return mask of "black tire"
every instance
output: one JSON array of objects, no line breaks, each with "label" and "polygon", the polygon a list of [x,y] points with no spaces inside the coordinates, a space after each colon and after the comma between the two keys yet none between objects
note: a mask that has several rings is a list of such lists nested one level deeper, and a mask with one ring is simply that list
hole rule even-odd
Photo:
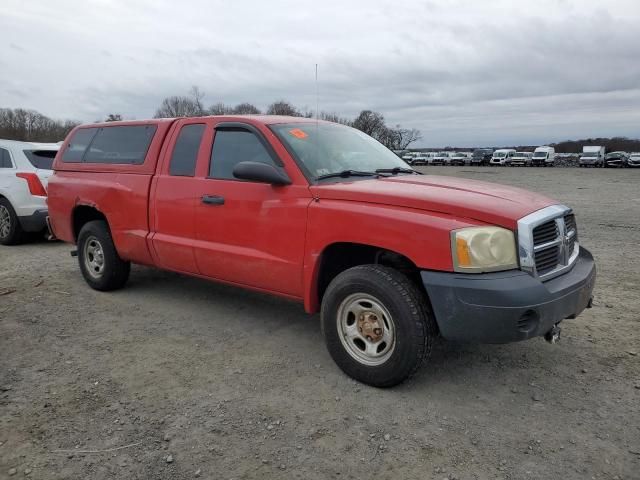
[{"label": "black tire", "polygon": [[[89,221],[82,227],[78,236],[78,258],[81,271],[85,280],[92,288],[102,291],[108,291],[122,288],[127,281],[130,273],[130,263],[121,259],[116,250],[107,223],[101,220]],[[99,259],[103,260],[100,268]]]},{"label": "black tire", "polygon": [[[24,237],[24,232],[14,209],[9,201],[4,198],[0,198],[0,244],[7,245],[16,245],[23,242]],[[8,222],[8,229],[6,224],[3,222]]]},{"label": "black tire", "polygon": [[[424,360],[430,356],[433,341],[437,333],[436,324],[425,294],[414,285],[406,276],[394,269],[378,265],[364,265],[351,268],[339,274],[329,285],[322,300],[321,317],[322,330],[329,353],[338,366],[348,375],[360,382],[377,387],[392,387],[411,377],[418,369]],[[393,346],[380,364],[370,365],[356,358],[348,349],[354,350],[355,341],[349,345],[349,339],[342,340],[342,327],[338,325],[346,304],[350,298],[366,295],[379,302],[388,312],[390,316],[389,320],[395,332]],[[361,324],[354,316],[352,323],[357,329]],[[369,342],[378,348],[384,344],[384,339],[378,343]],[[359,337],[360,342],[364,345],[363,339]]]}]

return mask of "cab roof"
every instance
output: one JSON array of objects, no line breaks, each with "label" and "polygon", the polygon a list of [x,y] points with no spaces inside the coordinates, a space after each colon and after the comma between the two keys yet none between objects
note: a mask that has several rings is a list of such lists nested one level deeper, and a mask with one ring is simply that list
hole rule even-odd
[{"label": "cab roof", "polygon": [[292,116],[266,115],[219,115],[195,117],[158,118],[142,120],[129,120],[110,122],[101,122],[81,125],[82,128],[90,127],[99,127],[121,125],[151,125],[167,123],[172,123],[178,120],[189,119],[201,119],[214,118],[223,121],[229,122],[250,120],[253,123],[259,123],[267,125],[289,123],[302,123],[313,124],[317,123],[326,124],[332,124],[332,122],[311,118]]}]

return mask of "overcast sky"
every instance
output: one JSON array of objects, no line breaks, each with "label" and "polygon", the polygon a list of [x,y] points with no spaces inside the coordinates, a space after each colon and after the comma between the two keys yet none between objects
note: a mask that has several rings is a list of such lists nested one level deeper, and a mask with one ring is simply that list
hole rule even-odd
[{"label": "overcast sky", "polygon": [[389,123],[422,130],[422,146],[540,144],[566,139],[617,135],[640,137],[640,0],[554,0],[385,1],[363,0],[268,1],[62,0],[0,0],[0,107],[28,107],[55,118],[69,118],[90,122],[118,112],[126,118],[150,118],[165,96],[187,93],[193,84],[202,88],[206,104],[252,102],[261,109],[276,99],[286,99],[300,107],[316,108],[315,63],[319,64],[319,109],[351,118],[364,108],[382,112]]}]

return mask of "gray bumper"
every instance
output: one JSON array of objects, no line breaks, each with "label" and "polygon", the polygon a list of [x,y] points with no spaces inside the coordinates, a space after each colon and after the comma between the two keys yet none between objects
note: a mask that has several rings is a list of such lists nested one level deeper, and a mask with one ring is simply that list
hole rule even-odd
[{"label": "gray bumper", "polygon": [[595,283],[596,271],[592,255],[582,247],[573,269],[568,272],[543,283],[525,272],[513,271],[479,274],[465,274],[425,271],[421,272],[422,281],[428,293],[441,334],[446,340],[485,343],[507,343],[544,335],[556,324],[567,318],[575,318],[589,305]]},{"label": "gray bumper", "polygon": [[19,216],[18,219],[23,230],[27,232],[39,232],[45,230],[47,227],[46,222],[46,218],[48,214],[48,210],[36,210],[32,215],[24,216]]}]

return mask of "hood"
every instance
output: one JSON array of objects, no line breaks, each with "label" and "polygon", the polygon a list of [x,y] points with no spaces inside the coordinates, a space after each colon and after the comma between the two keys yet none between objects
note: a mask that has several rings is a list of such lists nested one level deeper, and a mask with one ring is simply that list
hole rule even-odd
[{"label": "hood", "polygon": [[516,228],[517,220],[533,212],[558,202],[536,193],[514,187],[462,178],[425,175],[401,175],[399,176],[316,185],[310,187],[312,194],[320,199],[328,199],[376,203],[450,214],[512,229]]}]

